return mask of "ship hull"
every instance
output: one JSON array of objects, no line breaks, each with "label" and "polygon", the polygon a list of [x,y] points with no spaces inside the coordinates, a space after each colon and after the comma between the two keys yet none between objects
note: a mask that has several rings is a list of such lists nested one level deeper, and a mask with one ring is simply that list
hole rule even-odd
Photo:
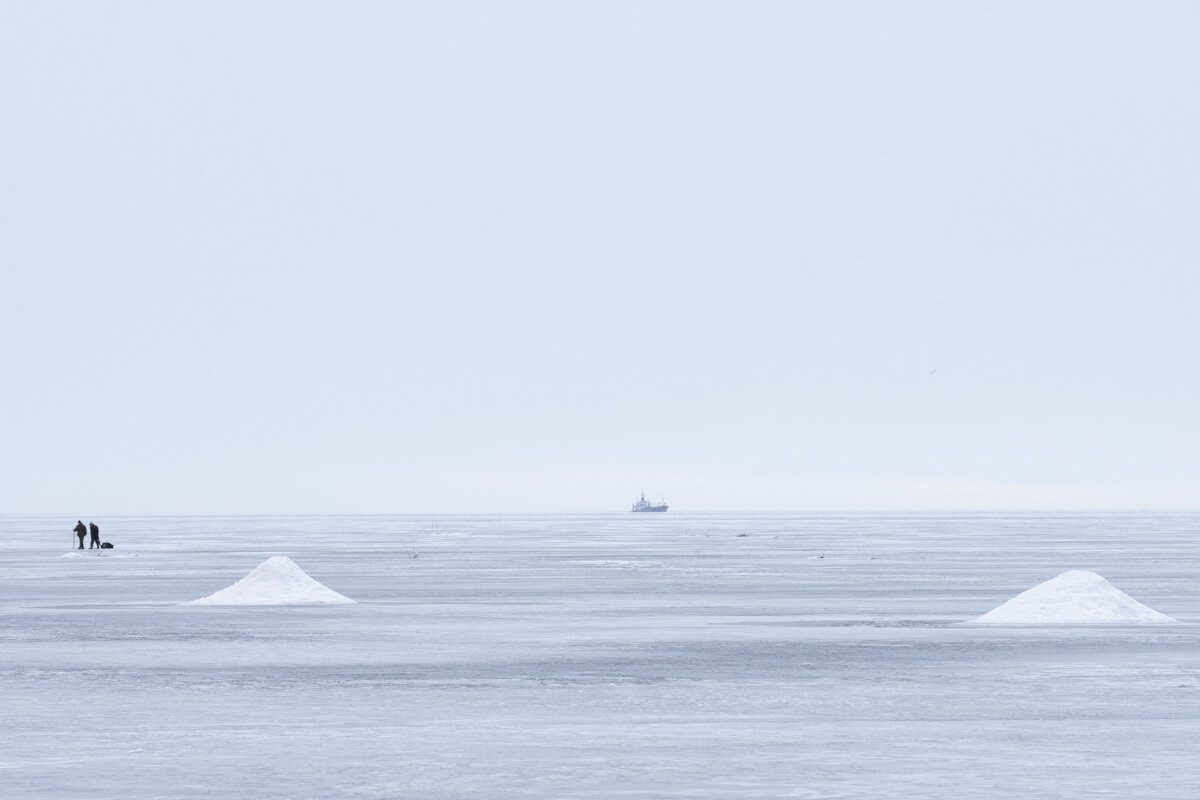
[{"label": "ship hull", "polygon": [[666,512],[668,508],[667,504],[666,505],[654,506],[639,508],[634,508],[631,510],[635,513],[654,512]]}]

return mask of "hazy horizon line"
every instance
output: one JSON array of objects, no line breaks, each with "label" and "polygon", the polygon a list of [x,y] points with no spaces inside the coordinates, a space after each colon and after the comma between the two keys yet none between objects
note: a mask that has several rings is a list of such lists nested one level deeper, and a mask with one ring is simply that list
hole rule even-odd
[{"label": "hazy horizon line", "polygon": [[[1136,507],[1106,508],[935,508],[913,509],[833,509],[811,510],[782,509],[738,510],[691,510],[671,512],[640,512],[609,510],[571,511],[470,511],[456,512],[434,511],[417,512],[403,511],[282,511],[206,512],[188,511],[135,513],[131,512],[108,512],[92,515],[91,518],[112,517],[401,517],[454,517],[587,516],[638,515],[661,518],[689,515],[786,515],[809,516],[832,515],[909,515],[932,514],[1028,515],[1085,514],[1200,514],[1199,508]],[[0,517],[79,517],[78,513],[52,512],[24,512],[2,511]]]}]

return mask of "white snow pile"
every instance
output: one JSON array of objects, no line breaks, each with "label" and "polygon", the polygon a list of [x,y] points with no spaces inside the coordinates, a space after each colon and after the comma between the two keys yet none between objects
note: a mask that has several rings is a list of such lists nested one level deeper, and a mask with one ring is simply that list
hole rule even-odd
[{"label": "white snow pile", "polygon": [[1000,606],[971,622],[978,623],[1015,624],[1097,624],[1164,623],[1177,621],[1172,618],[1143,605],[1111,585],[1105,578],[1093,572],[1080,570],[1070,570],[1019,594]]},{"label": "white snow pile", "polygon": [[287,556],[274,556],[264,561],[243,578],[230,586],[211,595],[191,602],[190,604],[215,605],[288,605],[311,604],[343,604],[356,602],[325,586],[308,575],[293,561]]}]

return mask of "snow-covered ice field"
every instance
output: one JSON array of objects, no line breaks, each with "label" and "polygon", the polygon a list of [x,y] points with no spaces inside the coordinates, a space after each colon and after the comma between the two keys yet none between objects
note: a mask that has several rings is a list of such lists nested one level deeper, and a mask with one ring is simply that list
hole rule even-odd
[{"label": "snow-covered ice field", "polygon": [[[1200,791],[1200,514],[689,515],[670,513],[584,516],[96,518],[113,551],[69,551],[75,517],[3,517],[6,551],[0,562],[0,796],[8,798],[740,798],[744,797],[953,798],[1039,797],[1196,798]],[[964,625],[1036,585],[1072,569],[1094,571],[1132,598],[1179,623],[1081,626]],[[273,555],[289,555],[305,573],[355,604],[306,606],[189,606],[233,584]]]}]

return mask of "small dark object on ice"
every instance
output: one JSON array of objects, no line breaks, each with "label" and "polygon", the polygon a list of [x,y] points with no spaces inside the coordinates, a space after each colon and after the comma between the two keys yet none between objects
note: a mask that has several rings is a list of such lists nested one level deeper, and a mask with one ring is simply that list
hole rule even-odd
[{"label": "small dark object on ice", "polygon": [[113,549],[113,544],[108,542],[105,542],[100,544],[100,548],[103,549]]},{"label": "small dark object on ice", "polygon": [[750,535],[747,533],[739,533],[741,534],[737,534],[737,538],[742,538],[747,537]]}]

